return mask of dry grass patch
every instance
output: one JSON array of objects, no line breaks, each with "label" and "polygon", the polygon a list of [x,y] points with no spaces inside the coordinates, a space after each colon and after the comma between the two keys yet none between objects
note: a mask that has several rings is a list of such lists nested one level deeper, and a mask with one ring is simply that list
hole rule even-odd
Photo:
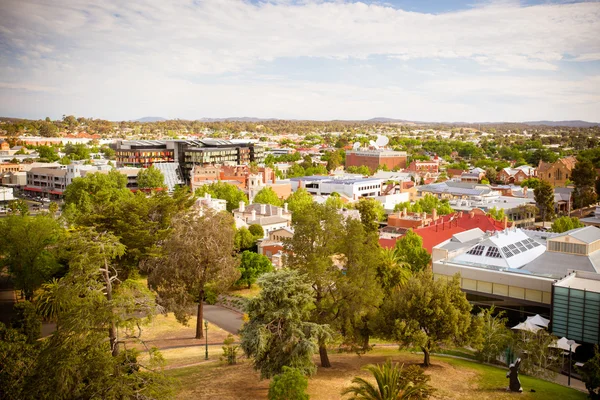
[{"label": "dry grass patch", "polygon": [[250,299],[253,298],[257,297],[260,293],[261,290],[259,286],[255,284],[254,284],[249,288],[243,288],[232,290],[229,292],[231,295],[235,295]]},{"label": "dry grass patch", "polygon": [[[526,390],[534,386],[539,390],[535,393],[528,392],[521,394],[509,393],[505,391],[508,381],[505,377],[505,371],[498,368],[484,366],[466,361],[432,357],[433,366],[425,370],[431,377],[431,385],[437,390],[431,399],[471,399],[475,400],[498,399],[547,399],[549,393],[554,393],[562,399],[585,399],[585,394],[547,382],[525,377],[523,384]],[[266,399],[270,380],[261,380],[258,372],[254,371],[250,362],[245,360],[234,366],[215,363],[169,371],[169,375],[179,378],[181,385],[178,399],[216,398],[225,400],[234,399]],[[317,374],[309,379],[308,392],[312,400],[340,399],[342,389],[351,385],[351,380],[356,376],[372,379],[368,372],[361,369],[364,365],[372,363],[383,363],[388,358],[405,365],[418,364],[422,363],[422,355],[400,352],[396,349],[380,349],[363,356],[352,354],[329,354],[333,368],[329,369],[318,368]]]}]

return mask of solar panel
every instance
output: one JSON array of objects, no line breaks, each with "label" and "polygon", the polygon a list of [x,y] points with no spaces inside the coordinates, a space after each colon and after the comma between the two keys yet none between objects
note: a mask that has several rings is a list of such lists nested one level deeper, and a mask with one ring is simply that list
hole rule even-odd
[{"label": "solar panel", "polygon": [[478,245],[476,246],[467,252],[467,254],[475,255],[477,256],[481,256],[485,247],[480,245]]},{"label": "solar panel", "polygon": [[520,242],[517,242],[516,245],[518,247],[521,252],[525,252],[526,250],[525,246]]},{"label": "solar panel", "polygon": [[487,258],[488,257],[497,258],[501,258],[501,255],[499,249],[496,247],[489,247],[486,253]]},{"label": "solar panel", "polygon": [[533,244],[532,244],[528,241],[524,241],[521,243],[524,243],[527,248],[527,249],[531,249],[533,248]]},{"label": "solar panel", "polygon": [[532,243],[534,247],[537,247],[541,245],[537,242],[535,241],[534,241],[532,242],[534,243]]}]

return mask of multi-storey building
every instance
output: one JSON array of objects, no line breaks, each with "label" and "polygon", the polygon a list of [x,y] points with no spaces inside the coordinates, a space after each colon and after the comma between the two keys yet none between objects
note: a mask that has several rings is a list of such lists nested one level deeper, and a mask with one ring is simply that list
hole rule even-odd
[{"label": "multi-storey building", "polygon": [[146,168],[155,163],[162,162],[174,162],[174,149],[168,149],[165,141],[120,141],[115,144],[115,156],[118,166],[142,167]]},{"label": "multi-storey building", "polygon": [[290,179],[292,190],[295,191],[299,188],[303,188],[313,195],[330,195],[335,192],[352,200],[357,200],[362,197],[377,197],[382,195],[382,180],[373,178],[346,179],[334,178],[327,176],[308,176],[306,177],[299,177]]},{"label": "multi-storey building", "polygon": [[538,178],[551,184],[556,187],[565,187],[567,182],[571,177],[572,171],[577,161],[575,157],[571,156],[560,159],[553,163],[547,163],[541,160],[537,169],[537,176]]},{"label": "multi-storey building", "polygon": [[59,168],[33,168],[27,172],[27,185],[23,190],[32,194],[41,194],[45,197],[54,198],[61,197],[67,185],[67,170]]},{"label": "multi-storey building", "polygon": [[401,169],[406,168],[407,162],[407,153],[403,152],[381,149],[376,149],[374,150],[351,150],[346,152],[346,159],[345,164],[346,168],[352,166],[367,166],[371,171],[375,171],[380,166],[385,166],[389,169]]}]

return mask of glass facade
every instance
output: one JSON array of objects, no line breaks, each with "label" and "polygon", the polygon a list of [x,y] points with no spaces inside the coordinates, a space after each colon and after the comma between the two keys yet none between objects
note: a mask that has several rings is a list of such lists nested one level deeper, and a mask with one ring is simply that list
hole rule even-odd
[{"label": "glass facade", "polygon": [[553,293],[552,333],[560,337],[566,337],[569,339],[592,344],[600,344],[599,329],[600,331],[600,293],[576,289],[554,286]]}]

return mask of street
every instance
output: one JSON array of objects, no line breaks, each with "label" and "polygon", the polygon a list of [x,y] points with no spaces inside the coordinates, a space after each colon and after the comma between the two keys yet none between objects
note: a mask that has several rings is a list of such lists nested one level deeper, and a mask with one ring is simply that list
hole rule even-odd
[{"label": "street", "polygon": [[236,335],[243,324],[242,314],[230,310],[226,308],[214,305],[210,305],[204,304],[204,318],[210,322],[218,326],[226,331]]}]

